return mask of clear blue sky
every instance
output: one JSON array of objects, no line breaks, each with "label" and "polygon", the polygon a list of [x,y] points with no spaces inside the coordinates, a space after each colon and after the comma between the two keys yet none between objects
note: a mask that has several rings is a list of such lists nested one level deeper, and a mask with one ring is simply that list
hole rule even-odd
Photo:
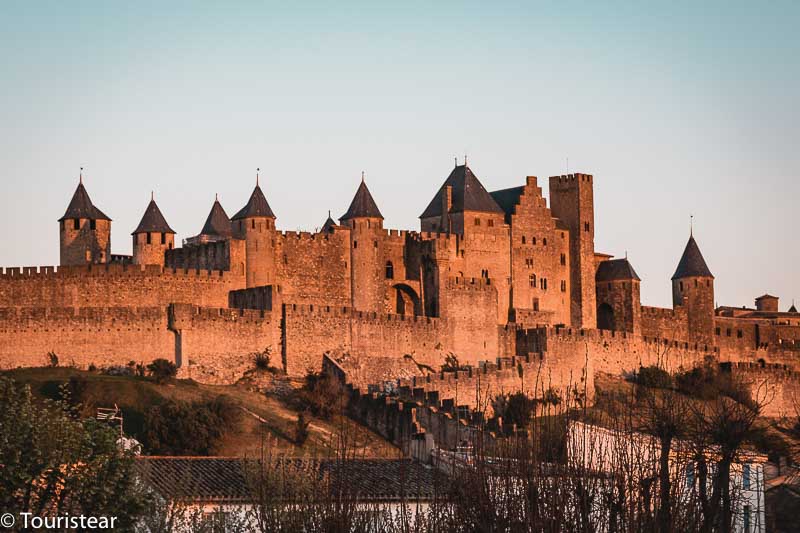
[{"label": "clear blue sky", "polygon": [[596,249],[629,258],[643,280],[642,301],[652,305],[671,305],[669,281],[687,238],[690,212],[695,215],[695,235],[715,277],[719,304],[744,305],[766,291],[782,297],[781,309],[800,296],[798,217],[800,141],[800,9],[797,2],[735,2],[584,3],[418,2],[306,3],[48,2],[0,2],[0,164],[3,188],[1,266],[50,265],[58,263],[58,223],[76,186],[79,166],[86,167],[84,181],[94,202],[113,219],[112,251],[131,253],[130,236],[154,188],[159,205],[180,239],[198,233],[217,193],[230,216],[244,204],[254,184],[255,167],[262,167],[262,185],[283,229],[315,229],[331,209],[336,217],[345,211],[363,171],[388,227],[418,229],[418,216],[449,172],[455,155],[468,154],[471,167],[490,190],[523,184],[525,174],[546,177],[569,170],[595,174]]}]

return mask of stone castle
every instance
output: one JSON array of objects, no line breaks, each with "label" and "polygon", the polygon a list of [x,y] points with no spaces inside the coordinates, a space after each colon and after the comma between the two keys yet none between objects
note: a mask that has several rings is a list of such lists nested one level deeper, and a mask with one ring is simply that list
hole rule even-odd
[{"label": "stone castle", "polygon": [[0,368],[43,365],[48,351],[57,353],[62,362],[82,366],[121,365],[164,358],[177,362],[181,375],[208,382],[233,382],[252,366],[252,353],[271,348],[273,363],[293,377],[321,367],[325,353],[356,383],[377,383],[391,378],[415,379],[423,367],[439,368],[447,354],[456,354],[460,362],[493,369],[513,358],[546,373],[549,383],[590,385],[596,371],[618,374],[654,362],[673,368],[693,366],[705,360],[791,367],[800,359],[800,316],[794,306],[781,313],[776,296],[763,295],[753,308],[714,307],[714,277],[691,235],[672,278],[673,308],[644,307],[640,300],[640,279],[629,261],[595,251],[594,176],[577,174],[549,177],[549,207],[536,177],[529,175],[519,187],[489,192],[467,165],[456,165],[420,215],[420,231],[385,230],[381,212],[362,177],[350,206],[337,222],[329,217],[316,233],[278,231],[274,213],[258,182],[246,204],[230,218],[216,199],[200,233],[176,246],[175,234],[152,198],[132,236],[132,255],[111,254],[111,219],[95,206],[81,180],[59,224],[61,266],[4,268],[0,274]]}]

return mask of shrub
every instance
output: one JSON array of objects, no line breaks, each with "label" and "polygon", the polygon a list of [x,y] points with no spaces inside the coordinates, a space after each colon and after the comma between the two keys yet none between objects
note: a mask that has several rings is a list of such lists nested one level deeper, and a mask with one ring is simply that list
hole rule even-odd
[{"label": "shrub", "polygon": [[143,433],[143,443],[150,453],[168,455],[209,455],[214,451],[224,435],[234,427],[240,418],[240,409],[227,396],[219,396],[210,400],[189,403],[171,400],[161,405],[151,407],[145,414]]},{"label": "shrub", "polygon": [[342,398],[343,393],[338,381],[329,375],[309,369],[305,377],[305,382],[303,387],[298,393],[298,398],[300,402],[300,408],[309,411],[315,415],[325,419],[330,419],[334,413]]},{"label": "shrub", "polygon": [[446,372],[453,372],[461,370],[468,370],[470,366],[461,364],[458,358],[453,352],[446,354],[444,363],[441,367],[441,371]]},{"label": "shrub", "polygon": [[266,370],[272,370],[272,367],[270,366],[272,349],[270,345],[262,351],[253,353],[252,357],[254,364],[257,369]]},{"label": "shrub", "polygon": [[664,369],[653,364],[652,366],[640,367],[637,373],[634,374],[633,381],[638,385],[643,387],[660,388],[667,389],[672,388],[673,382],[671,375]]},{"label": "shrub", "polygon": [[158,383],[163,383],[175,377],[177,373],[177,368],[174,363],[165,359],[156,359],[146,367],[151,377]]},{"label": "shrub", "polygon": [[521,392],[517,392],[512,394],[500,395],[495,398],[494,406],[495,414],[502,417],[504,424],[515,424],[519,427],[525,427],[530,423],[536,406],[538,402]]},{"label": "shrub", "polygon": [[89,372],[95,372],[97,371],[97,367],[93,362],[89,364],[88,369]]},{"label": "shrub", "polygon": [[58,367],[59,365],[59,358],[57,354],[53,351],[51,351],[47,353],[48,366],[53,367]]},{"label": "shrub", "polygon": [[309,436],[308,428],[310,424],[310,421],[307,421],[305,415],[302,411],[298,416],[295,427],[295,431],[294,440],[297,445],[301,446],[305,443]]}]

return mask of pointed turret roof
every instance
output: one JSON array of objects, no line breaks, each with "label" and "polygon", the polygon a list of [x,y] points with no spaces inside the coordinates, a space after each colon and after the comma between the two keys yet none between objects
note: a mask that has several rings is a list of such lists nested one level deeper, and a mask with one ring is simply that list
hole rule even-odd
[{"label": "pointed turret roof", "polygon": [[377,218],[384,219],[378,208],[370,192],[365,183],[362,175],[362,180],[350,205],[346,213],[339,219],[342,221],[357,218]]},{"label": "pointed turret roof", "polygon": [[233,216],[231,220],[235,220],[253,217],[263,217],[276,218],[267,201],[260,187],[257,183],[246,205]]},{"label": "pointed turret roof", "polygon": [[596,280],[601,282],[621,280],[631,280],[642,281],[639,277],[628,260],[627,258],[602,261],[599,265],[596,274]]},{"label": "pointed turret roof", "polygon": [[217,199],[215,201],[203,227],[201,231],[201,235],[228,237],[232,237],[232,227],[231,222],[225,211]]},{"label": "pointed turret roof", "polygon": [[60,222],[66,219],[79,219],[112,220],[96,207],[92,202],[81,180],[76,189],[64,215],[58,221]]},{"label": "pointed turret roof", "polygon": [[672,278],[673,280],[688,277],[714,277],[710,271],[694,238],[690,236],[676,270]]},{"label": "pointed turret roof", "polygon": [[442,196],[447,186],[452,186],[452,204],[449,212],[455,213],[466,211],[471,211],[495,213],[505,213],[497,202],[486,190],[470,168],[465,165],[461,165],[454,168],[420,217],[424,218],[442,216]]},{"label": "pointed turret roof", "polygon": [[176,233],[168,224],[153,197],[149,203],[139,224],[132,234],[133,235],[150,232],[167,233],[175,234]]},{"label": "pointed turret roof", "polygon": [[337,225],[331,216],[331,212],[329,210],[327,219],[323,225],[320,230],[320,233],[325,233],[330,231],[334,229]]},{"label": "pointed turret roof", "polygon": [[797,307],[796,309],[794,302],[788,310],[789,313],[798,313]]}]

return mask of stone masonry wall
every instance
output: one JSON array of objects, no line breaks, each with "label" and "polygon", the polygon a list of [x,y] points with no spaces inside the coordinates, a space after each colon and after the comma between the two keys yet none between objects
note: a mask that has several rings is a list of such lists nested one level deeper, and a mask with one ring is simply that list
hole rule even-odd
[{"label": "stone masonry wall", "polygon": [[159,265],[142,266],[134,265],[108,264],[65,267],[38,267],[6,268],[0,274],[0,307],[110,307],[129,306],[134,307],[165,306],[175,301],[207,306],[228,306],[228,291],[244,287],[244,277],[230,272],[162,269]]}]

